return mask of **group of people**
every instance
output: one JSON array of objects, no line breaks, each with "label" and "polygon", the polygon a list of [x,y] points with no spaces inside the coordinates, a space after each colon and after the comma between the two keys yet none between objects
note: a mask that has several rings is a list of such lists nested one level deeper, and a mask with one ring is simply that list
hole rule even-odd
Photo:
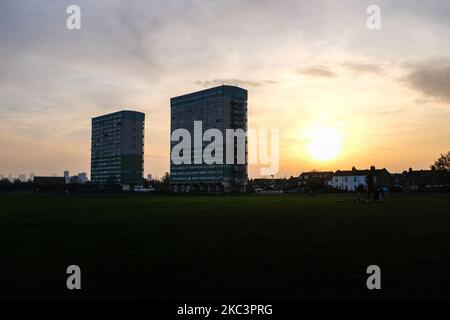
[{"label": "group of people", "polygon": [[375,178],[373,173],[372,172],[368,174],[366,182],[367,182],[367,186],[365,186],[361,184],[355,189],[356,193],[357,201],[359,202],[363,201],[363,194],[367,193],[367,195],[366,202],[370,201],[372,194],[373,196],[373,201],[378,202],[382,202],[383,200],[384,192],[382,187],[378,184],[375,187]]},{"label": "group of people", "polygon": [[[382,202],[383,200],[384,192],[382,187],[378,185],[375,187],[371,187],[368,185],[367,187],[362,184],[355,188],[356,196],[356,201],[359,202],[367,201],[367,202],[371,200],[371,197],[373,197],[373,201],[378,202]],[[367,195],[365,199],[364,198],[365,193]]]}]

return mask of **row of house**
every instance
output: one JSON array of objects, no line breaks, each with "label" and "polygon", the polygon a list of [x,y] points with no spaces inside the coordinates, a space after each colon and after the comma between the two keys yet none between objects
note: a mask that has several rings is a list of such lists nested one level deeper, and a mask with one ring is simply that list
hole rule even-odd
[{"label": "row of house", "polygon": [[378,187],[407,191],[412,191],[425,190],[433,188],[438,189],[448,188],[450,181],[450,172],[441,170],[414,170],[411,168],[407,171],[400,173],[391,174],[386,168],[377,169],[373,166],[369,169],[359,170],[354,167],[350,170],[325,171],[321,172],[319,171],[303,172],[298,178],[298,184],[300,188],[310,187],[329,187],[335,190],[354,191],[361,186],[367,189],[371,180],[374,187]]},{"label": "row of house", "polygon": [[423,190],[427,191],[440,190],[444,189],[448,191],[450,183],[450,171],[444,170],[438,170],[434,169],[430,170],[414,170],[410,167],[409,170],[401,173],[392,174],[392,188],[400,188],[407,191],[418,191]]},{"label": "row of house", "polygon": [[369,169],[359,170],[354,167],[350,170],[338,170],[335,172],[329,171],[321,172],[315,171],[302,173],[299,177],[299,187],[317,187],[322,186],[329,187],[336,190],[353,191],[360,187],[368,188],[371,179],[372,183],[372,186],[389,187],[391,186],[391,175],[386,168],[377,169],[373,166]]},{"label": "row of house", "polygon": [[[268,179],[250,179],[247,192],[252,193],[267,194],[292,193],[314,191],[354,191],[361,186],[367,189],[371,179],[373,188],[379,186],[389,190],[398,191],[450,191],[450,172],[443,170],[416,170],[410,169],[401,173],[390,173],[385,168],[381,169],[372,168],[361,170],[354,168],[350,170],[324,171],[316,171],[304,172],[297,177]],[[67,184],[64,177],[38,177],[34,177],[34,185],[36,189],[43,190],[68,190],[69,186],[73,189],[76,185]],[[164,187],[147,183],[144,187],[159,190],[165,190],[169,187]]]}]

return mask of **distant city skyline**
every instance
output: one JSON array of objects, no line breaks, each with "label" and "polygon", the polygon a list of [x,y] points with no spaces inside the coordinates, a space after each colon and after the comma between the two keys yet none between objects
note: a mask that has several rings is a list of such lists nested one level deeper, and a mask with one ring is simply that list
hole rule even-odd
[{"label": "distant city skyline", "polygon": [[[373,2],[356,0],[340,1],[309,0],[263,1],[170,1],[166,2],[86,0],[77,1],[82,13],[82,30],[67,30],[65,22],[70,1],[39,1],[33,2],[5,0],[0,2],[0,120],[0,174],[16,176],[33,172],[37,175],[62,175],[64,170],[90,173],[90,118],[125,109],[138,110],[146,113],[144,173],[162,177],[170,165],[170,97],[222,84],[237,85],[249,90],[248,127],[280,129],[280,170],[277,177],[295,176],[304,171],[378,167],[397,173],[409,168],[426,169],[442,154],[450,150],[450,60],[450,1],[376,1],[381,10],[382,24],[380,30],[368,30],[366,8]],[[249,177],[260,177],[258,167],[249,166]]]}]

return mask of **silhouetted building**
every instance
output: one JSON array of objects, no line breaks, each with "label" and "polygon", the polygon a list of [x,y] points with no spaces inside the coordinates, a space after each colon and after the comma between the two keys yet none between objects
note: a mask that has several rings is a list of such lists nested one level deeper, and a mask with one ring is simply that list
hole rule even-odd
[{"label": "silhouetted building", "polygon": [[354,167],[350,170],[344,171],[338,170],[333,174],[333,178],[329,181],[329,185],[336,189],[341,190],[354,191],[359,186],[368,187],[368,177],[373,177],[373,185],[383,187],[391,187],[391,175],[385,168],[381,169],[376,169],[373,165],[370,169],[364,170],[358,170]]},{"label": "silhouetted building", "polygon": [[445,170],[414,170],[410,167],[409,170],[404,172],[400,174],[395,174],[393,177],[393,184],[398,188],[404,191],[412,192],[413,191],[428,191],[439,190],[443,191],[448,190],[450,182],[450,172]]},{"label": "silhouetted building", "polygon": [[114,113],[92,118],[92,136],[91,159],[91,180],[93,184],[102,185],[119,184],[123,186],[136,185],[142,185],[143,181],[144,139],[144,128],[145,114],[140,112],[130,111],[120,111]]},{"label": "silhouetted building", "polygon": [[88,182],[89,181],[87,177],[87,173],[84,172],[78,173],[77,177],[78,181],[78,183],[79,183],[83,184]]},{"label": "silhouetted building", "polygon": [[36,191],[54,191],[61,192],[65,191],[66,185],[66,181],[64,177],[46,176],[35,176],[33,180],[33,184]]},{"label": "silhouetted building", "polygon": [[70,183],[70,178],[71,180],[70,174],[68,170],[65,170],[64,173],[64,177],[66,181],[66,183]]},{"label": "silhouetted building", "polygon": [[34,183],[37,185],[42,186],[64,186],[65,184],[65,179],[64,177],[44,176],[35,176],[33,182]]},{"label": "silhouetted building", "polygon": [[85,172],[81,172],[76,175],[72,176],[69,176],[67,180],[66,178],[66,183],[75,184],[85,184],[89,182],[87,175]]},{"label": "silhouetted building", "polygon": [[[226,164],[226,129],[242,129],[247,132],[247,90],[238,87],[224,85],[180,96],[171,99],[171,132],[177,129],[185,129],[189,131],[193,141],[194,137],[194,121],[202,121],[202,134],[209,129],[217,129],[222,132],[223,140],[223,164],[194,164],[194,144],[192,140],[191,159],[191,164],[175,164],[171,161],[170,171],[171,177],[171,189],[175,192],[244,192],[247,180],[247,139],[245,139],[245,164]],[[234,144],[235,151],[233,156],[237,156],[236,148],[237,142],[235,139]],[[202,142],[202,153],[206,145],[210,142]],[[177,143],[171,141],[171,151]]]},{"label": "silhouetted building", "polygon": [[333,178],[333,174],[335,174],[331,171],[312,171],[308,172],[302,172],[298,178],[298,182],[299,186],[303,186],[312,185],[316,186],[320,185],[324,186],[328,186],[329,181]]}]

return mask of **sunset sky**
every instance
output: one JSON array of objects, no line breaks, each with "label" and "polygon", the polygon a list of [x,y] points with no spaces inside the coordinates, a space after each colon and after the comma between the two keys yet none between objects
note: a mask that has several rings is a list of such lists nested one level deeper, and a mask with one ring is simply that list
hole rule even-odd
[{"label": "sunset sky", "polygon": [[[249,128],[280,129],[280,177],[295,175],[310,169],[325,170],[366,168],[373,164],[397,173],[408,168],[427,168],[441,153],[450,151],[450,1],[363,1],[239,0],[171,1],[109,0],[33,1],[1,0],[0,8],[0,174],[62,175],[63,170],[90,173],[90,122],[92,117],[124,109],[146,112],[145,171],[159,177],[169,170],[170,97],[221,84],[237,85],[249,90]],[[81,30],[67,30],[66,25],[66,7],[75,3],[81,7]],[[368,30],[366,7],[376,3],[381,9],[381,30]],[[330,141],[331,155],[315,150],[325,141]],[[256,177],[260,171],[251,166],[250,176]]]}]

